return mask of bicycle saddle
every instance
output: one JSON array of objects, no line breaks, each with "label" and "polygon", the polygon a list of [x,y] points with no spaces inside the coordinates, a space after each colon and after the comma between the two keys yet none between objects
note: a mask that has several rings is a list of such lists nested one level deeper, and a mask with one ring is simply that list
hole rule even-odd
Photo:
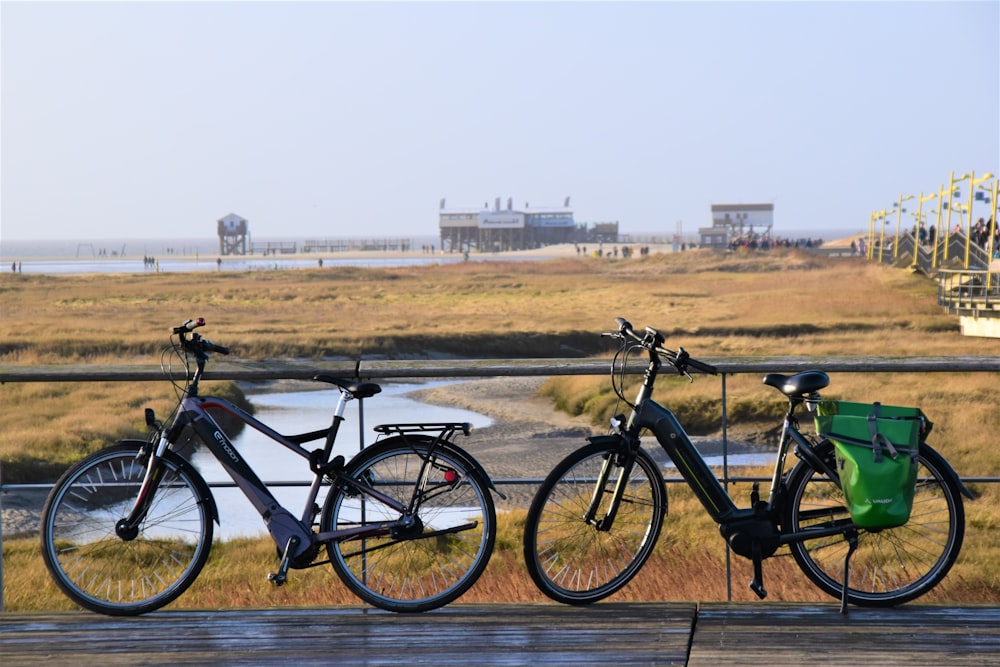
[{"label": "bicycle saddle", "polygon": [[314,380],[333,384],[349,392],[356,398],[361,399],[368,398],[376,394],[381,392],[381,388],[378,384],[369,382],[357,382],[325,374],[314,376]]},{"label": "bicycle saddle", "polygon": [[828,376],[825,372],[817,370],[809,370],[790,375],[771,373],[764,376],[763,383],[777,389],[790,398],[802,398],[806,396],[828,386],[830,381]]}]

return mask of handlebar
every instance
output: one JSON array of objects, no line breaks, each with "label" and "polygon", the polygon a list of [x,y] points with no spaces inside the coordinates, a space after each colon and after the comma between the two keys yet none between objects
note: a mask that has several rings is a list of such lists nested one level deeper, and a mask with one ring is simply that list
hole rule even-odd
[{"label": "handlebar", "polygon": [[202,355],[210,352],[214,352],[225,355],[231,354],[228,347],[216,344],[194,332],[193,334],[193,330],[206,324],[206,320],[201,317],[187,320],[182,325],[172,328],[172,333],[178,336],[183,347],[191,351],[197,355]]},{"label": "handlebar", "polygon": [[657,354],[671,364],[681,374],[686,375],[689,369],[699,372],[714,375],[718,374],[718,370],[714,366],[692,358],[682,346],[676,351],[663,347],[665,340],[664,336],[657,330],[647,326],[644,335],[639,335],[633,328],[632,324],[623,318],[617,317],[616,322],[618,331],[607,335],[625,340],[630,339],[651,353]]}]

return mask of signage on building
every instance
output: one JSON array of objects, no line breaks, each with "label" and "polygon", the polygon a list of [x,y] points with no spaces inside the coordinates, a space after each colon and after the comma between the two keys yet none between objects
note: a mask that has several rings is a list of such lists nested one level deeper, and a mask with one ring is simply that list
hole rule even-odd
[{"label": "signage on building", "polygon": [[484,211],[479,213],[478,224],[479,228],[492,229],[517,229],[524,228],[524,214],[512,212]]},{"label": "signage on building", "polygon": [[713,204],[711,208],[713,223],[713,227],[725,227],[761,230],[768,229],[773,225],[774,204]]}]

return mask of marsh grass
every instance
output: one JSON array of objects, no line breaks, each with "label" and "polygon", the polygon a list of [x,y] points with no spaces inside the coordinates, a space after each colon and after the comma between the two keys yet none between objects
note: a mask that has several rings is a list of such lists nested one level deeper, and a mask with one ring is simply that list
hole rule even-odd
[{"label": "marsh grass", "polygon": [[[688,491],[674,484],[669,489],[670,511],[655,551],[637,577],[609,601],[718,600],[752,601],[757,599],[746,585],[753,573],[749,561],[736,557],[731,558],[732,588],[728,588],[726,549],[714,526]],[[360,601],[344,586],[329,565],[290,571],[288,584],[276,589],[265,578],[277,565],[276,549],[270,538],[260,536],[214,543],[209,560],[195,584],[169,607],[173,609],[201,609],[360,605]],[[460,599],[460,603],[541,602],[549,601],[533,584],[524,567],[521,545],[525,509],[499,511],[496,548],[485,573],[470,591]],[[37,540],[19,539],[4,542],[6,607],[10,611],[68,611],[76,608],[52,582],[42,562]],[[945,581],[920,600],[925,603],[1000,603],[1000,588],[995,567],[985,572],[972,564],[989,552],[978,545],[989,528],[971,525],[962,557]],[[769,601],[801,601],[838,604],[834,599],[818,591],[800,571],[785,548],[763,564]]]},{"label": "marsh grass", "polygon": [[[608,355],[611,348],[596,334],[611,329],[616,315],[665,331],[672,347],[685,347],[696,357],[784,356],[1000,355],[1000,340],[962,337],[956,320],[936,305],[935,283],[906,271],[875,266],[856,259],[828,259],[797,252],[719,254],[699,251],[629,260],[574,259],[524,263],[471,263],[394,269],[339,268],[245,273],[40,276],[0,273],[0,365],[157,363],[170,327],[195,316],[208,318],[207,337],[232,347],[235,359],[358,357],[426,358],[431,355],[514,358]],[[52,480],[73,461],[118,438],[144,435],[142,408],[148,405],[165,417],[177,402],[168,383],[94,383],[12,383],[0,388],[0,462],[5,482]],[[930,441],[965,476],[998,476],[1000,469],[994,435],[1000,427],[995,373],[847,374],[835,374],[825,397],[920,406],[936,423]],[[652,561],[615,600],[726,600],[724,542],[684,488],[670,485],[670,514]],[[264,577],[276,560],[274,544],[266,539],[218,544],[199,582],[174,605],[208,607],[358,604],[327,567],[294,571],[288,586],[273,590]],[[962,556],[945,583],[924,601],[1000,602],[1000,489],[995,485],[972,485],[982,499],[966,504],[969,522]],[[498,546],[485,576],[461,601],[542,601],[525,573],[520,551],[523,511],[503,511]],[[4,539],[5,603],[11,611],[72,609],[50,580],[39,557],[37,540]],[[727,377],[731,428],[770,437],[784,407],[777,392],[761,385],[759,376]],[[700,377],[692,384],[677,378],[657,384],[657,399],[671,406],[693,433],[712,433],[719,425],[719,379]],[[543,389],[560,408],[603,424],[617,404],[606,377],[556,377]],[[770,599],[824,600],[787,557],[764,564]],[[733,599],[748,599],[749,562],[735,558]],[[220,382],[210,391],[239,393],[235,386]],[[742,504],[750,490],[733,488],[734,497]]]}]

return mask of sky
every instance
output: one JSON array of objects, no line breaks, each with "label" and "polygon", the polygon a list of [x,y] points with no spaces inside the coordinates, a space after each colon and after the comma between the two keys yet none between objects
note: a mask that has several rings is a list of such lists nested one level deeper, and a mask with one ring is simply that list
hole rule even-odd
[{"label": "sky", "polygon": [[791,231],[867,230],[872,211],[889,208],[901,197],[936,192],[952,175],[1000,173],[1000,1],[964,2],[173,2],[0,2],[0,239],[214,238],[218,219],[232,212],[247,218],[252,237],[435,236],[441,199],[448,208],[475,208],[511,197],[516,206],[561,206],[568,196],[577,223],[618,221],[621,233],[693,233],[711,223],[712,204],[774,203],[774,234]]}]

